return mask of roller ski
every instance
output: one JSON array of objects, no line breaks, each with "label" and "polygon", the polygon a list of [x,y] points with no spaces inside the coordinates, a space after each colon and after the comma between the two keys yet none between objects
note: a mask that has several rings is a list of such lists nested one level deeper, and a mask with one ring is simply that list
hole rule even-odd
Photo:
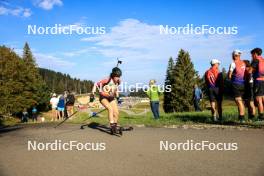
[{"label": "roller ski", "polygon": [[117,125],[115,122],[114,124],[110,124],[110,134],[113,135],[121,135],[122,137],[123,133],[122,127],[118,126]]},{"label": "roller ski", "polygon": [[111,124],[110,127],[110,134],[113,135],[118,135],[122,136],[124,131],[132,131],[133,129],[133,127],[123,127],[116,124]]}]

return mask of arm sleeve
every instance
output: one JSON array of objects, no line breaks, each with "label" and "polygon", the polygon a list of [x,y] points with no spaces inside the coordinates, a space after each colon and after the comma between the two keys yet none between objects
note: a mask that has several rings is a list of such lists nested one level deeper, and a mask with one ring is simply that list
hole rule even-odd
[{"label": "arm sleeve", "polygon": [[233,61],[230,65],[229,70],[231,72],[233,72],[236,66],[234,62]]},{"label": "arm sleeve", "polygon": [[149,98],[150,98],[150,89],[148,89],[146,93]]},{"label": "arm sleeve", "polygon": [[104,79],[96,83],[97,86],[100,86],[107,83],[109,79],[107,78],[105,79]]}]

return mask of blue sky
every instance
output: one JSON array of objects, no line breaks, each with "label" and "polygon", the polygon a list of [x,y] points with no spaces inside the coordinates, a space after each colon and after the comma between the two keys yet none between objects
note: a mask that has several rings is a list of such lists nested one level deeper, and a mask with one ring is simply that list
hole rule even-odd
[{"label": "blue sky", "polygon": [[[249,51],[255,47],[264,47],[264,23],[264,4],[262,0],[238,1],[227,0],[223,1],[197,1],[125,0],[72,1],[68,0],[30,0],[16,1],[0,0],[0,44],[14,48],[16,52],[20,53],[25,42],[29,43],[39,66],[63,72],[82,79],[98,80],[107,76],[116,62],[116,57],[122,57],[124,62],[121,66],[124,73],[123,79],[129,83],[146,82],[150,79],[157,79],[160,84],[164,81],[168,58],[171,56],[175,59],[180,48],[189,51],[196,70],[201,74],[209,67],[210,59],[217,58],[222,62],[222,66],[227,68],[231,61],[231,52],[235,49],[243,50],[243,59],[250,59]],[[191,23],[196,26],[205,25],[216,26],[238,26],[238,35],[160,35],[157,31],[159,25],[184,26]],[[54,24],[88,26],[106,26],[106,34],[102,35],[27,35],[27,25],[48,26],[54,26]]]}]

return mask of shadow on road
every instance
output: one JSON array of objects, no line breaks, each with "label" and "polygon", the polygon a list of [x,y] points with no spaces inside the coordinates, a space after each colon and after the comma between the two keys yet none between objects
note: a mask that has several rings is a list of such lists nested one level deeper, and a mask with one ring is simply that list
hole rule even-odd
[{"label": "shadow on road", "polygon": [[14,131],[17,130],[19,130],[23,128],[22,126],[3,126],[1,127],[0,128],[0,134],[1,134]]},{"label": "shadow on road", "polygon": [[[112,135],[109,127],[105,125],[104,125],[94,122],[91,123],[86,125],[84,125],[92,129],[98,130],[105,133]],[[119,135],[113,134],[116,136],[121,137]],[[84,129],[82,128],[84,127],[83,125],[81,129]]]}]

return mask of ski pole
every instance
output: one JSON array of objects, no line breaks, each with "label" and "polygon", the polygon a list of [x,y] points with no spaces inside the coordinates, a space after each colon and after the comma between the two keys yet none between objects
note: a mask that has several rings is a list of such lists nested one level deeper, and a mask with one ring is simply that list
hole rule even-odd
[{"label": "ski pole", "polygon": [[61,125],[71,117],[80,111],[77,111],[79,110],[76,111],[70,116],[66,118],[54,127],[55,128],[56,128]]},{"label": "ski pole", "polygon": [[[99,114],[105,111],[106,109],[106,108],[98,112],[92,112],[92,115],[88,117],[88,119],[87,120],[93,117],[94,117]],[[83,124],[83,126],[82,124],[80,128],[83,129],[84,129],[84,126],[88,126],[88,124]]]}]

